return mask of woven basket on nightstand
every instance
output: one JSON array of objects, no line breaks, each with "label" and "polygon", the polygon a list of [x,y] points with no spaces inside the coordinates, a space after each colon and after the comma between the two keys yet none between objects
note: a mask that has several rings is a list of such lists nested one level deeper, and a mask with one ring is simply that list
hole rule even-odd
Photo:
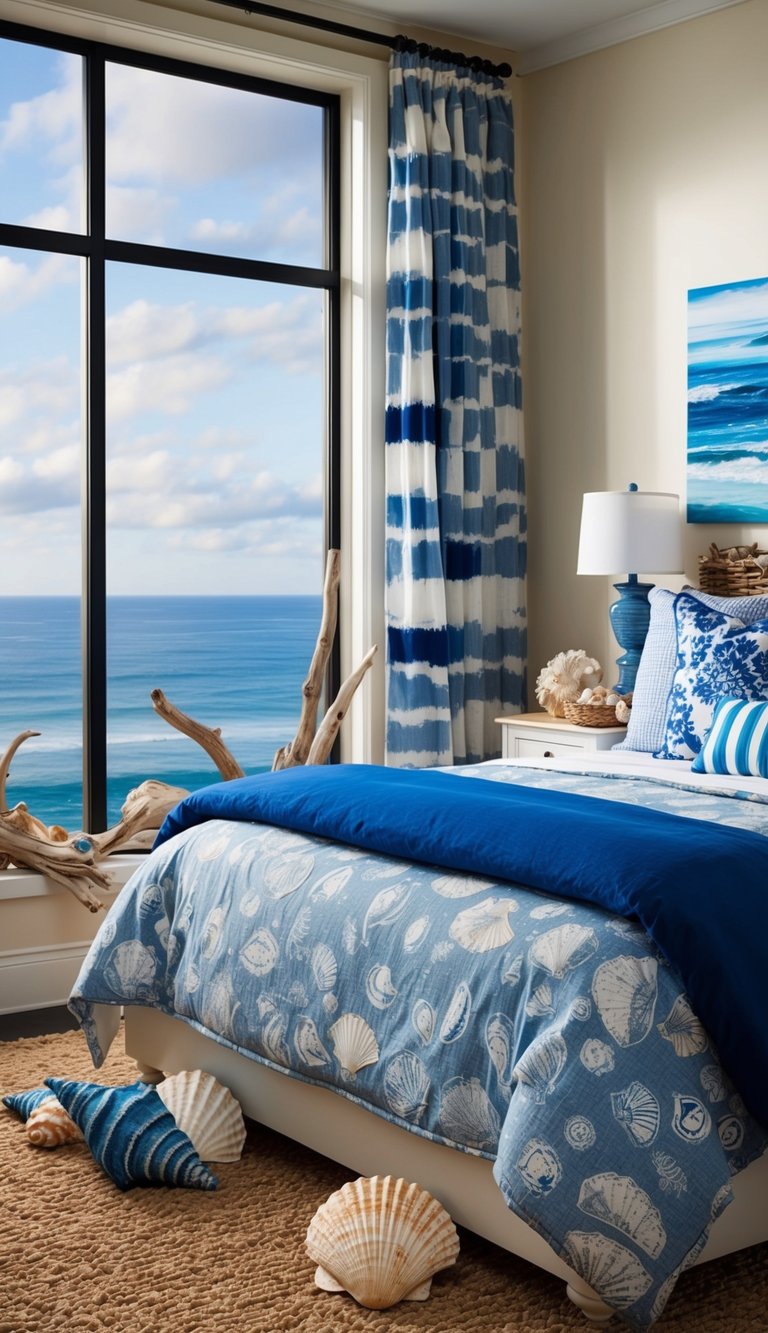
[{"label": "woven basket on nightstand", "polygon": [[721,549],[712,544],[707,555],[699,557],[699,581],[701,590],[718,596],[731,597],[764,594],[768,593],[768,552],[762,551],[755,542],[750,546],[740,546]]},{"label": "woven basket on nightstand", "polygon": [[582,726],[599,728],[622,725],[617,721],[615,706],[604,705],[579,704],[571,702],[565,702],[563,706],[566,721]]}]

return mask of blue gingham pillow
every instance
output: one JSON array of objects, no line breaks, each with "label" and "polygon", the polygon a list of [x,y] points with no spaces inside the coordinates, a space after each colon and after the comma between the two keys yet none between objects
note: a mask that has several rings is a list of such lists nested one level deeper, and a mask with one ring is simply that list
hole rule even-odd
[{"label": "blue gingham pillow", "polygon": [[768,777],[768,702],[756,701],[749,702],[736,698],[724,698],[717,703],[712,726],[701,749],[692,764],[692,771],[726,775]]},{"label": "blue gingham pillow", "polygon": [[656,756],[665,759],[692,759],[697,755],[712,724],[716,705],[726,694],[745,700],[768,699],[768,618],[746,626],[741,620],[707,608],[683,591],[674,598],[674,611],[677,628],[677,663],[669,699],[664,741]]},{"label": "blue gingham pillow", "polygon": [[[639,665],[626,737],[613,749],[648,752],[658,751],[664,742],[667,706],[676,668],[677,642],[674,608],[675,592],[654,586],[649,595],[651,610],[649,629]],[[747,625],[768,617],[768,595],[736,598],[723,598],[686,588],[684,592],[704,606],[734,617]]]}]

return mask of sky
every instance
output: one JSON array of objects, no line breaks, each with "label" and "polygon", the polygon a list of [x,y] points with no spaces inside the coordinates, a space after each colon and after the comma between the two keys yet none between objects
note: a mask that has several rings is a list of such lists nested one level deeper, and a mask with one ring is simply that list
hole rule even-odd
[{"label": "sky", "polygon": [[[115,594],[285,594],[321,590],[324,439],[324,293],[309,289],[113,263],[107,269],[108,592]],[[111,238],[313,266],[322,263],[322,109],[112,64],[107,66],[107,231]],[[80,588],[81,328],[82,261],[76,257],[0,248],[0,594],[77,594]],[[81,58],[0,39],[0,221],[81,231]]]}]

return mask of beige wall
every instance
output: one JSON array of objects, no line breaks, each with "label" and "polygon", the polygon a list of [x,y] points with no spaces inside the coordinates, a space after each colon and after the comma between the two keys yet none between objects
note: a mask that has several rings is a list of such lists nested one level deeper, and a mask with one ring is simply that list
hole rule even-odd
[{"label": "beige wall", "polygon": [[[530,674],[533,681],[542,664],[561,648],[582,646],[608,665],[618,653],[605,612],[614,595],[609,579],[578,577],[575,572],[582,491],[623,488],[633,479],[641,488],[685,492],[686,408],[686,305],[688,288],[768,275],[768,2],[750,1],[524,78],[525,167],[522,184],[523,217],[525,398],[530,510]],[[692,525],[686,528],[686,573],[696,583],[696,557],[713,541],[768,540],[767,529]],[[682,580],[656,578],[676,588]]]}]

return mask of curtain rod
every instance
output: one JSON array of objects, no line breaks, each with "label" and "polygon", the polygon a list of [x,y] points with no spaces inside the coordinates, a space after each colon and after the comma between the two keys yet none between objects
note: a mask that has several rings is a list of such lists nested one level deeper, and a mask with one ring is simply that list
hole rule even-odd
[{"label": "curtain rod", "polygon": [[462,53],[432,46],[401,35],[390,37],[380,33],[284,8],[257,0],[214,0],[214,2],[252,14],[315,28],[350,38],[388,47],[393,50],[404,51],[467,67],[484,74],[505,78],[511,77],[512,69],[508,63],[495,64],[478,56],[469,57]]}]

